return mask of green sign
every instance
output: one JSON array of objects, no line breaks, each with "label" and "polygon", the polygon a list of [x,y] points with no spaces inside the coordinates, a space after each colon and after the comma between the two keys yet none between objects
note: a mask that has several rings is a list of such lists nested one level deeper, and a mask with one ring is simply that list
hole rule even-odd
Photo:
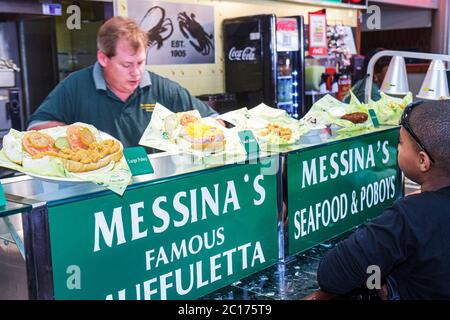
[{"label": "green sign", "polygon": [[1,181],[0,184],[0,206],[5,206],[6,204],[6,200],[2,186]]},{"label": "green sign", "polygon": [[289,255],[303,251],[363,223],[367,220],[378,215],[398,198],[401,192],[400,172],[397,163],[397,149],[399,132],[398,127],[377,132],[351,139],[343,140],[313,148],[287,154],[287,178]]},{"label": "green sign", "polygon": [[375,128],[378,128],[379,126],[379,122],[376,114],[374,110],[375,109],[368,109],[369,114],[373,124]]},{"label": "green sign", "polygon": [[172,299],[195,299],[276,263],[278,257],[276,189],[276,175],[265,175],[261,163],[228,166],[157,182],[132,187],[121,197],[111,193],[95,198],[49,207],[49,223],[55,299],[144,299],[149,300]]},{"label": "green sign", "polygon": [[150,174],[154,172],[153,168],[147,156],[146,150],[142,147],[133,147],[131,148],[125,148],[123,151],[126,160],[132,174],[134,176],[145,174]]},{"label": "green sign", "polygon": [[244,130],[238,132],[239,137],[241,142],[246,150],[247,156],[254,155],[258,155],[260,148],[258,143],[251,130]]}]

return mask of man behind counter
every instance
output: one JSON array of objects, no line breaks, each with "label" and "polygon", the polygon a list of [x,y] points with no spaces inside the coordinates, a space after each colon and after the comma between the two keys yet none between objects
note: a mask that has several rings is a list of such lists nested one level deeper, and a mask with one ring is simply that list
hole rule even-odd
[{"label": "man behind counter", "polygon": [[[381,99],[380,90],[384,79],[388,69],[391,57],[385,57],[378,59],[374,66],[373,75],[373,81],[372,85],[371,98],[373,101],[377,101]],[[353,93],[360,102],[365,102],[365,89],[367,78],[367,76],[354,84],[351,89]],[[367,74],[367,69],[370,61],[373,56],[378,53],[386,49],[381,48],[377,48],[369,52],[366,56],[364,60],[364,74]],[[348,104],[350,101],[350,94],[348,93],[344,98],[343,102]]]},{"label": "man behind counter", "polygon": [[100,28],[97,35],[97,61],[94,65],[73,73],[57,85],[30,118],[28,124],[28,129],[36,130],[78,122],[92,124],[100,130],[108,133],[121,141],[125,147],[136,146],[145,129],[150,121],[155,103],[159,103],[175,112],[197,109],[203,117],[217,114],[211,108],[196,98],[190,95],[188,91],[175,82],[157,75],[145,69],[147,52],[147,35],[133,19],[122,17],[113,17],[104,23]]}]

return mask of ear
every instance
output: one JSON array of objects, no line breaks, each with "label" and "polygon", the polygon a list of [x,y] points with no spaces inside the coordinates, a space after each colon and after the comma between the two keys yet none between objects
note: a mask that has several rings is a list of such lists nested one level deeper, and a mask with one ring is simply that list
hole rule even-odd
[{"label": "ear", "polygon": [[99,63],[102,67],[106,67],[109,61],[109,59],[105,53],[100,50],[98,50],[97,53],[97,59]]},{"label": "ear", "polygon": [[419,154],[419,168],[422,173],[429,171],[431,166],[431,161],[427,153],[423,151],[420,151]]}]

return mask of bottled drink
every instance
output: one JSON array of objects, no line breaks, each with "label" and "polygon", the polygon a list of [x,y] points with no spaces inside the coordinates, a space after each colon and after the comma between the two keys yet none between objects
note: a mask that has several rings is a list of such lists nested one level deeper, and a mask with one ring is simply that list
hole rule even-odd
[{"label": "bottled drink", "polygon": [[350,75],[346,74],[342,74],[339,79],[338,84],[338,91],[336,94],[336,99],[342,101],[349,91],[350,91],[351,87],[351,79]]}]

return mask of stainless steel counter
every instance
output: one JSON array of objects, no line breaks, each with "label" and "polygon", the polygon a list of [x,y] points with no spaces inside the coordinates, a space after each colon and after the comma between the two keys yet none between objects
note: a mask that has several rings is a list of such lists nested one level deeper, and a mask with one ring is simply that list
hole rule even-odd
[{"label": "stainless steel counter", "polygon": [[[90,182],[68,182],[61,178],[55,178],[41,179],[31,177],[27,175],[23,175],[2,180],[3,187],[5,194],[49,203],[78,196],[77,197],[108,190],[104,187]],[[222,166],[228,164],[232,164],[234,159],[229,159],[211,158],[203,160],[195,158],[190,155],[182,155],[163,152],[148,155],[150,161],[154,169],[154,173],[133,177],[132,185],[136,185],[145,182],[154,181],[154,182],[174,176],[188,174],[194,172],[199,172],[210,168]]]},{"label": "stainless steel counter", "polygon": [[[2,184],[5,194],[10,201],[4,209],[3,216],[12,215],[13,220],[5,220],[0,213],[0,235],[7,241],[16,245],[9,248],[14,248],[14,254],[8,256],[6,260],[14,257],[25,257],[23,246],[24,234],[28,234],[31,238],[25,248],[35,245],[34,238],[48,237],[47,206],[51,207],[65,201],[73,202],[86,198],[94,198],[111,192],[104,187],[90,182],[72,182],[61,179],[39,179],[24,175],[9,178],[3,179]],[[281,261],[274,266],[250,276],[205,297],[207,299],[300,299],[318,289],[315,274],[320,257],[331,245],[325,243],[303,253]],[[212,174],[221,167],[245,163],[246,157],[226,158],[215,156],[200,159],[190,155],[184,155],[162,152],[148,155],[154,169],[154,173],[133,177],[129,190],[174,179],[192,177],[207,171]],[[279,149],[272,156],[280,158],[280,164],[287,153],[304,149],[317,148],[323,145],[338,143],[340,141],[329,141],[325,143],[315,141],[314,143],[300,144]],[[50,244],[44,240],[41,247],[34,251],[39,253],[39,261],[44,261],[47,266],[51,266]],[[47,279],[49,272],[46,268],[39,269],[40,264],[38,264],[32,279],[38,283],[52,284],[52,281]],[[284,238],[287,232],[282,232],[285,219],[279,205],[279,250],[284,254]],[[283,203],[282,176],[278,170],[279,178],[276,197],[282,199],[278,205]],[[21,209],[27,210],[31,207],[38,207],[43,211],[23,216],[19,213]],[[25,259],[17,265],[22,270],[20,274],[23,281]],[[29,297],[48,299],[52,296],[36,296],[37,292],[32,292]],[[269,154],[261,154],[259,159],[270,158]],[[14,236],[11,227],[11,221],[16,232]],[[394,127],[382,127],[378,131]],[[52,292],[53,288],[49,288],[44,292]],[[0,263],[6,261],[0,257]],[[18,203],[22,203],[21,207],[17,207]],[[357,140],[358,136],[350,138]],[[26,228],[20,228],[23,223]],[[320,256],[314,256],[318,251]],[[4,288],[0,285],[2,292]]]},{"label": "stainless steel counter", "polygon": [[[106,188],[89,182],[65,182],[64,179],[59,178],[43,180],[44,179],[35,179],[26,175],[8,178],[2,180],[3,187],[5,194],[13,195],[17,197],[32,199],[38,201],[44,201],[49,203],[78,196],[78,197],[107,190]],[[202,159],[189,155],[177,154],[166,152],[162,152],[148,155],[154,169],[154,173],[133,177],[132,185],[137,185],[146,182],[156,182],[162,179],[201,171],[213,168],[245,161],[245,156],[228,157],[220,156],[210,156]],[[313,140],[301,140],[299,144],[279,148],[270,154],[266,153],[260,153],[259,157],[275,156],[286,153],[303,149],[311,148],[330,143],[335,143],[340,140],[321,141],[317,139]],[[383,126],[366,134],[369,134],[387,129],[393,128],[395,126]],[[348,139],[358,139],[357,135]]]}]

